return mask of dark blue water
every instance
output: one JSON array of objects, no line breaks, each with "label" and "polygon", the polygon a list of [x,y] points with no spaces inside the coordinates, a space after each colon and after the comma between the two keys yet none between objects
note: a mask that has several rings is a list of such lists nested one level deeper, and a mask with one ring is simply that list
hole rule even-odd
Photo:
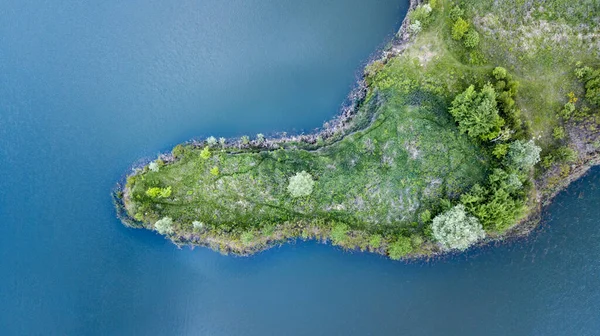
[{"label": "dark blue water", "polygon": [[130,1],[28,1],[6,0],[0,2],[0,298],[0,335],[597,335],[600,328],[600,206],[600,169],[575,184],[548,209],[542,228],[526,240],[480,249],[458,257],[407,264],[309,242],[283,246],[249,258],[226,257],[205,249],[180,250],[153,232],[125,229],[116,219],[109,192],[134,160],[154,155],[192,137],[311,130],[334,115],[350,89],[360,66],[398,27],[408,4],[402,0],[334,0]]}]

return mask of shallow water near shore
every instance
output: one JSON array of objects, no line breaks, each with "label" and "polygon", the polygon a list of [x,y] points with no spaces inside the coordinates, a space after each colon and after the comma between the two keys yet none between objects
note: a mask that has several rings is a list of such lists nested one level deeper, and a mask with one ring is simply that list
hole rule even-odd
[{"label": "shallow water near shore", "polygon": [[600,168],[596,168],[563,192],[545,212],[542,226],[527,238],[471,250],[465,254],[424,262],[394,262],[377,255],[347,251],[314,242],[287,244],[247,258],[223,256],[207,249],[180,249],[151,231],[127,229],[116,218],[109,191],[137,159],[153,156],[193,137],[252,135],[258,133],[311,131],[335,115],[354,83],[362,64],[397,31],[409,1],[379,0],[285,1],[166,1],[162,0],[90,3],[69,0],[53,3],[8,0],[0,4],[0,155],[0,335],[576,335],[596,335],[600,325]]}]

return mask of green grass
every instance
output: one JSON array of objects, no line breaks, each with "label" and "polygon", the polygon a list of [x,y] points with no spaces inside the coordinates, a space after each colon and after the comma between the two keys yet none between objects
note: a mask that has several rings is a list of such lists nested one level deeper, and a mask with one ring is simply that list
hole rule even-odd
[{"label": "green grass", "polygon": [[[462,43],[451,38],[450,2],[438,0],[429,23],[412,41],[403,53],[385,62],[377,61],[366,69],[368,93],[345,136],[341,132],[326,140],[322,146],[297,142],[284,143],[279,150],[267,150],[244,146],[239,148],[211,146],[209,159],[205,149],[188,145],[178,149],[177,160],[152,173],[147,167],[130,178],[125,190],[125,206],[128,214],[138,220],[139,225],[151,229],[154,222],[163,217],[172,217],[175,227],[174,241],[206,245],[219,250],[246,253],[292,237],[327,239],[333,230],[336,244],[381,252],[402,237],[410,237],[416,253],[426,253],[433,243],[429,237],[427,220],[420,219],[422,212],[440,213],[442,199],[455,200],[475,184],[484,182],[493,164],[489,145],[483,145],[460,134],[447,109],[454,96],[471,84],[479,87],[493,80],[491,73],[495,66],[504,66],[521,85],[516,101],[531,136],[545,148],[553,145],[552,129],[563,121],[556,115],[572,91],[581,96],[583,91],[573,74],[574,62],[598,63],[599,30],[597,23],[600,6],[596,0],[579,1],[551,0],[537,2],[530,8],[525,1],[457,0],[465,11],[464,18],[480,33],[481,43],[477,49],[467,49]],[[314,191],[306,198],[292,198],[286,189],[289,177],[303,170],[309,172],[316,181]],[[173,188],[170,197],[149,197],[145,192],[152,187]],[[192,227],[194,221],[202,223],[202,229]]]}]

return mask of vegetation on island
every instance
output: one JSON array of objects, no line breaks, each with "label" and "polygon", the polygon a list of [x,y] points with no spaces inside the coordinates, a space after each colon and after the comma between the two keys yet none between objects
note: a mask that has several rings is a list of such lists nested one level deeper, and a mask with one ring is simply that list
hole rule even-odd
[{"label": "vegetation on island", "polygon": [[598,153],[600,138],[597,128],[600,123],[600,3],[594,0],[549,0],[534,2],[500,0],[431,0],[427,3],[415,2],[402,28],[402,44],[395,44],[379,59],[365,68],[366,95],[357,106],[351,121],[334,132],[322,133],[304,141],[243,136],[236,141],[213,137],[175,147],[170,155],[164,155],[129,176],[122,191],[123,219],[128,225],[155,230],[177,243],[208,246],[225,253],[248,254],[294,238],[326,240],[343,247],[386,254],[393,259],[456,250],[461,251],[486,238],[500,238],[537,209],[539,198],[551,193],[572,170]]}]

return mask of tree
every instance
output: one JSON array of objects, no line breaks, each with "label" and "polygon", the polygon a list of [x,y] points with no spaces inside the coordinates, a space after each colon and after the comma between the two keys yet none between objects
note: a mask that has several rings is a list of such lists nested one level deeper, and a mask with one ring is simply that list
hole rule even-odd
[{"label": "tree", "polygon": [[505,159],[508,167],[514,169],[521,171],[527,171],[531,169],[536,163],[540,161],[540,156],[541,148],[537,146],[533,140],[530,140],[526,142],[521,140],[517,140],[509,144],[509,149]]},{"label": "tree", "polygon": [[558,161],[565,163],[572,163],[577,161],[578,157],[578,155],[576,151],[567,146],[563,146],[556,149],[556,150],[554,155]]},{"label": "tree", "polygon": [[152,198],[166,198],[171,196],[172,192],[172,188],[170,186],[166,188],[152,187],[146,190],[146,195]]},{"label": "tree", "polygon": [[474,48],[478,46],[480,39],[479,34],[476,30],[472,29],[471,29],[465,34],[463,44],[468,48]]},{"label": "tree", "polygon": [[409,25],[409,29],[411,33],[416,34],[417,34],[422,30],[422,26],[420,21],[419,20],[415,20],[414,22]]},{"label": "tree", "polygon": [[449,13],[450,17],[453,21],[456,21],[464,15],[464,10],[460,7],[457,5],[455,5],[455,6],[451,8]]},{"label": "tree", "polygon": [[211,167],[210,173],[215,176],[218,176],[220,172],[218,167],[216,166],[212,168]]},{"label": "tree", "polygon": [[492,73],[496,80],[504,80],[507,76],[507,71],[505,68],[501,67],[495,67]]},{"label": "tree", "polygon": [[159,165],[156,161],[152,161],[152,163],[151,161],[148,167],[150,171],[154,172],[158,172],[159,170]]},{"label": "tree", "polygon": [[202,150],[200,154],[200,157],[205,160],[209,159],[211,156],[211,154],[208,146],[205,146]]},{"label": "tree", "polygon": [[382,236],[378,234],[376,234],[369,237],[369,246],[374,249],[378,249],[381,246]]},{"label": "tree", "polygon": [[591,103],[595,105],[600,106],[600,69],[599,69],[592,72],[587,76],[587,80],[585,84],[586,93],[586,97]]},{"label": "tree", "polygon": [[243,232],[240,237],[241,242],[245,245],[250,245],[254,240],[255,236],[253,232],[247,231],[248,232]]},{"label": "tree", "polygon": [[314,186],[314,181],[311,175],[305,171],[302,171],[289,178],[289,183],[287,189],[290,194],[294,197],[304,197],[309,195],[312,193]]},{"label": "tree", "polygon": [[500,127],[504,125],[504,121],[499,115],[496,100],[496,93],[492,85],[489,83],[484,86],[480,92],[476,91],[473,85],[469,86],[464,92],[456,96],[451,105],[450,112],[459,125],[459,130],[463,133],[467,133],[469,136],[479,138],[483,140],[489,140],[495,138],[500,132]]},{"label": "tree", "polygon": [[464,205],[460,204],[441,214],[440,214],[433,219],[432,226],[433,237],[446,249],[453,249],[464,250],[479,240],[486,236],[478,219],[467,214]]},{"label": "tree", "polygon": [[554,139],[559,140],[560,140],[564,139],[566,135],[564,127],[560,126],[556,126],[553,130],[553,135]]},{"label": "tree", "polygon": [[185,148],[183,145],[179,144],[180,145],[175,146],[172,151],[172,155],[176,158],[180,157],[181,156],[185,153]]},{"label": "tree", "polygon": [[211,136],[207,138],[206,141],[209,146],[212,146],[216,145],[217,141],[217,139],[213,136]]},{"label": "tree", "polygon": [[525,196],[522,189],[522,183],[517,173],[513,172],[508,172],[502,169],[496,168],[489,177],[489,184],[487,188],[483,187],[478,184],[474,185],[468,193],[461,195],[461,203],[466,207],[468,211],[479,219],[486,231],[503,232],[514,224],[517,217],[521,214],[524,204],[523,200]]},{"label": "tree", "polygon": [[417,6],[410,14],[410,22],[413,24],[419,21],[419,25],[423,24],[426,25],[430,20],[430,16],[432,11],[432,7],[428,4],[424,4],[424,5]]},{"label": "tree", "polygon": [[203,229],[205,225],[203,222],[199,221],[193,221],[192,223],[193,229],[198,231]]},{"label": "tree", "polygon": [[167,198],[171,196],[172,192],[172,190],[171,186],[166,187],[168,188],[161,188],[160,194],[159,196],[163,198]]},{"label": "tree", "polygon": [[170,234],[174,233],[173,224],[173,219],[169,217],[165,217],[155,222],[154,227],[157,232],[163,235]]},{"label": "tree", "polygon": [[413,250],[410,237],[399,236],[397,240],[389,245],[388,251],[389,257],[393,260],[398,260],[405,256]]},{"label": "tree", "polygon": [[469,23],[460,17],[459,17],[454,24],[452,28],[452,38],[456,40],[461,40],[469,28]]},{"label": "tree", "polygon": [[330,235],[332,242],[336,245],[340,245],[344,243],[347,239],[347,233],[349,229],[348,225],[346,224],[340,223],[336,223],[332,228]]},{"label": "tree", "polygon": [[496,158],[500,159],[504,157],[507,154],[509,146],[508,144],[497,144],[494,148],[492,153]]}]

